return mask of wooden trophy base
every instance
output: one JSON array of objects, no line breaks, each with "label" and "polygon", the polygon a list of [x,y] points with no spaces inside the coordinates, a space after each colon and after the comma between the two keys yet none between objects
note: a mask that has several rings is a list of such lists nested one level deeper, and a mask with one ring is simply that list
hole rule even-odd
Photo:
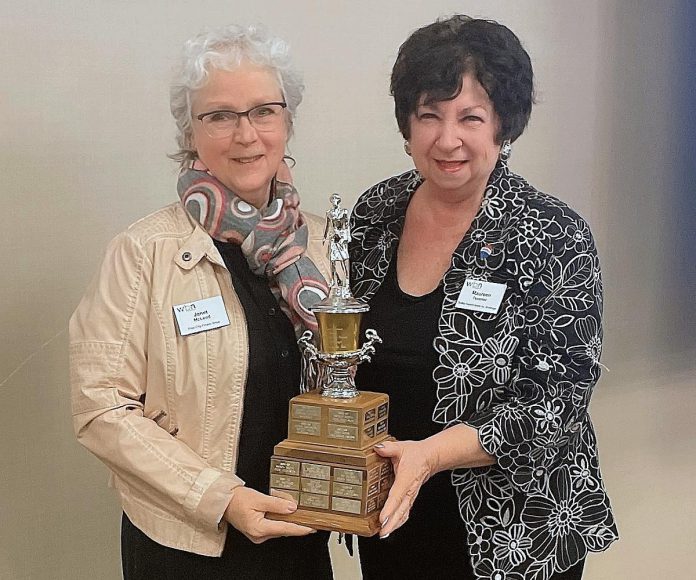
[{"label": "wooden trophy base", "polygon": [[393,472],[390,460],[380,457],[373,449],[374,445],[388,438],[388,396],[382,393],[362,392],[356,397],[345,399],[323,397],[316,390],[296,396],[290,401],[288,438],[275,446],[271,460],[270,493],[297,502],[298,510],[290,515],[266,514],[271,519],[293,522],[318,529],[372,536],[380,530],[378,517],[393,482]]},{"label": "wooden trophy base", "polygon": [[379,510],[367,517],[352,516],[318,512],[299,508],[290,516],[286,516],[278,514],[267,514],[267,518],[273,520],[290,522],[309,527],[317,530],[334,531],[342,533],[350,533],[366,537],[370,537],[376,535],[379,531],[381,527],[379,520]]},{"label": "wooden trophy base", "polygon": [[266,514],[269,519],[292,522],[317,529],[369,536],[375,535],[380,530],[379,513],[384,504],[393,481],[393,473],[390,460],[380,457],[371,447],[363,450],[341,449],[329,446],[286,440],[275,446],[271,462],[271,487],[270,494],[295,501],[298,505],[297,511],[290,515]]}]

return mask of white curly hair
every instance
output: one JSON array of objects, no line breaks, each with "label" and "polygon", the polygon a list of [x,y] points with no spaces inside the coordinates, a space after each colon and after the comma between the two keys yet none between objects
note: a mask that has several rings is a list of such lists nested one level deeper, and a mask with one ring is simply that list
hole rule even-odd
[{"label": "white curly hair", "polygon": [[293,67],[289,54],[289,46],[284,40],[270,35],[264,27],[259,25],[242,26],[236,25],[229,25],[200,33],[186,42],[183,48],[183,52],[170,86],[170,108],[177,127],[177,142],[180,150],[170,156],[184,167],[196,158],[196,154],[192,147],[192,122],[191,107],[193,93],[206,84],[210,69],[234,70],[244,60],[267,68],[275,73],[287,107],[288,136],[292,134],[292,126],[297,107],[301,103],[304,86],[301,74]]}]

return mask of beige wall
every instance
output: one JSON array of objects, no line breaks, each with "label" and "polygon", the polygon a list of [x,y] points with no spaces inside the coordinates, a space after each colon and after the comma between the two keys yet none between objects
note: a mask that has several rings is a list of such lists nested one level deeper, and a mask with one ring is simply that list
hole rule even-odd
[{"label": "beige wall", "polygon": [[[137,218],[175,199],[175,167],[164,155],[175,147],[167,100],[169,71],[182,41],[202,27],[225,22],[263,22],[290,41],[308,86],[290,149],[298,161],[295,177],[306,207],[322,212],[330,192],[339,191],[349,205],[371,183],[409,167],[392,115],[387,76],[399,45],[414,28],[457,10],[501,20],[519,34],[533,57],[540,99],[527,132],[516,145],[511,165],[537,186],[568,201],[591,221],[603,256],[607,299],[605,364],[611,369],[600,382],[593,404],[607,484],[612,495],[623,540],[606,554],[589,558],[589,580],[672,578],[694,561],[689,539],[696,537],[694,498],[690,482],[696,474],[693,417],[696,410],[693,329],[682,329],[680,343],[668,339],[681,309],[693,306],[663,300],[675,278],[666,260],[671,202],[670,179],[672,144],[664,113],[670,106],[670,20],[678,3],[531,0],[450,2],[401,0],[204,2],[164,1],[4,0],[0,20],[0,189],[2,197],[2,277],[0,281],[0,395],[4,410],[0,428],[0,579],[118,579],[118,505],[106,487],[106,470],[73,441],[67,385],[66,324],[110,237]],[[340,562],[342,578],[355,577],[355,562]]]}]

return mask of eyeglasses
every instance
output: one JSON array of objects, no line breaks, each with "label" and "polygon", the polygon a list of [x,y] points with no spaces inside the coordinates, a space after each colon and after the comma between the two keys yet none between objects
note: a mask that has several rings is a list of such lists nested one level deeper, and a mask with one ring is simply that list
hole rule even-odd
[{"label": "eyeglasses", "polygon": [[258,131],[270,132],[279,129],[284,121],[283,111],[288,105],[284,102],[271,102],[258,105],[246,111],[239,112],[228,110],[217,110],[203,113],[195,117],[201,122],[208,136],[214,139],[227,138],[238,128],[242,117],[246,117],[251,125]]}]

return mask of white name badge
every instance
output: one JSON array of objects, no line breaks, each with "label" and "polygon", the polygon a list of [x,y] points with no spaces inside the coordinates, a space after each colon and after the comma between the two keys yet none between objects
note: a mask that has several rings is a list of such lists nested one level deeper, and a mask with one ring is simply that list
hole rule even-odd
[{"label": "white name badge", "polygon": [[229,325],[229,319],[221,296],[218,295],[213,297],[173,306],[173,309],[179,330],[180,335],[184,336],[200,332],[211,330]]},{"label": "white name badge", "polygon": [[458,308],[487,313],[497,313],[502,302],[506,288],[506,284],[502,283],[496,283],[472,279],[466,279],[458,298],[456,305]]}]

